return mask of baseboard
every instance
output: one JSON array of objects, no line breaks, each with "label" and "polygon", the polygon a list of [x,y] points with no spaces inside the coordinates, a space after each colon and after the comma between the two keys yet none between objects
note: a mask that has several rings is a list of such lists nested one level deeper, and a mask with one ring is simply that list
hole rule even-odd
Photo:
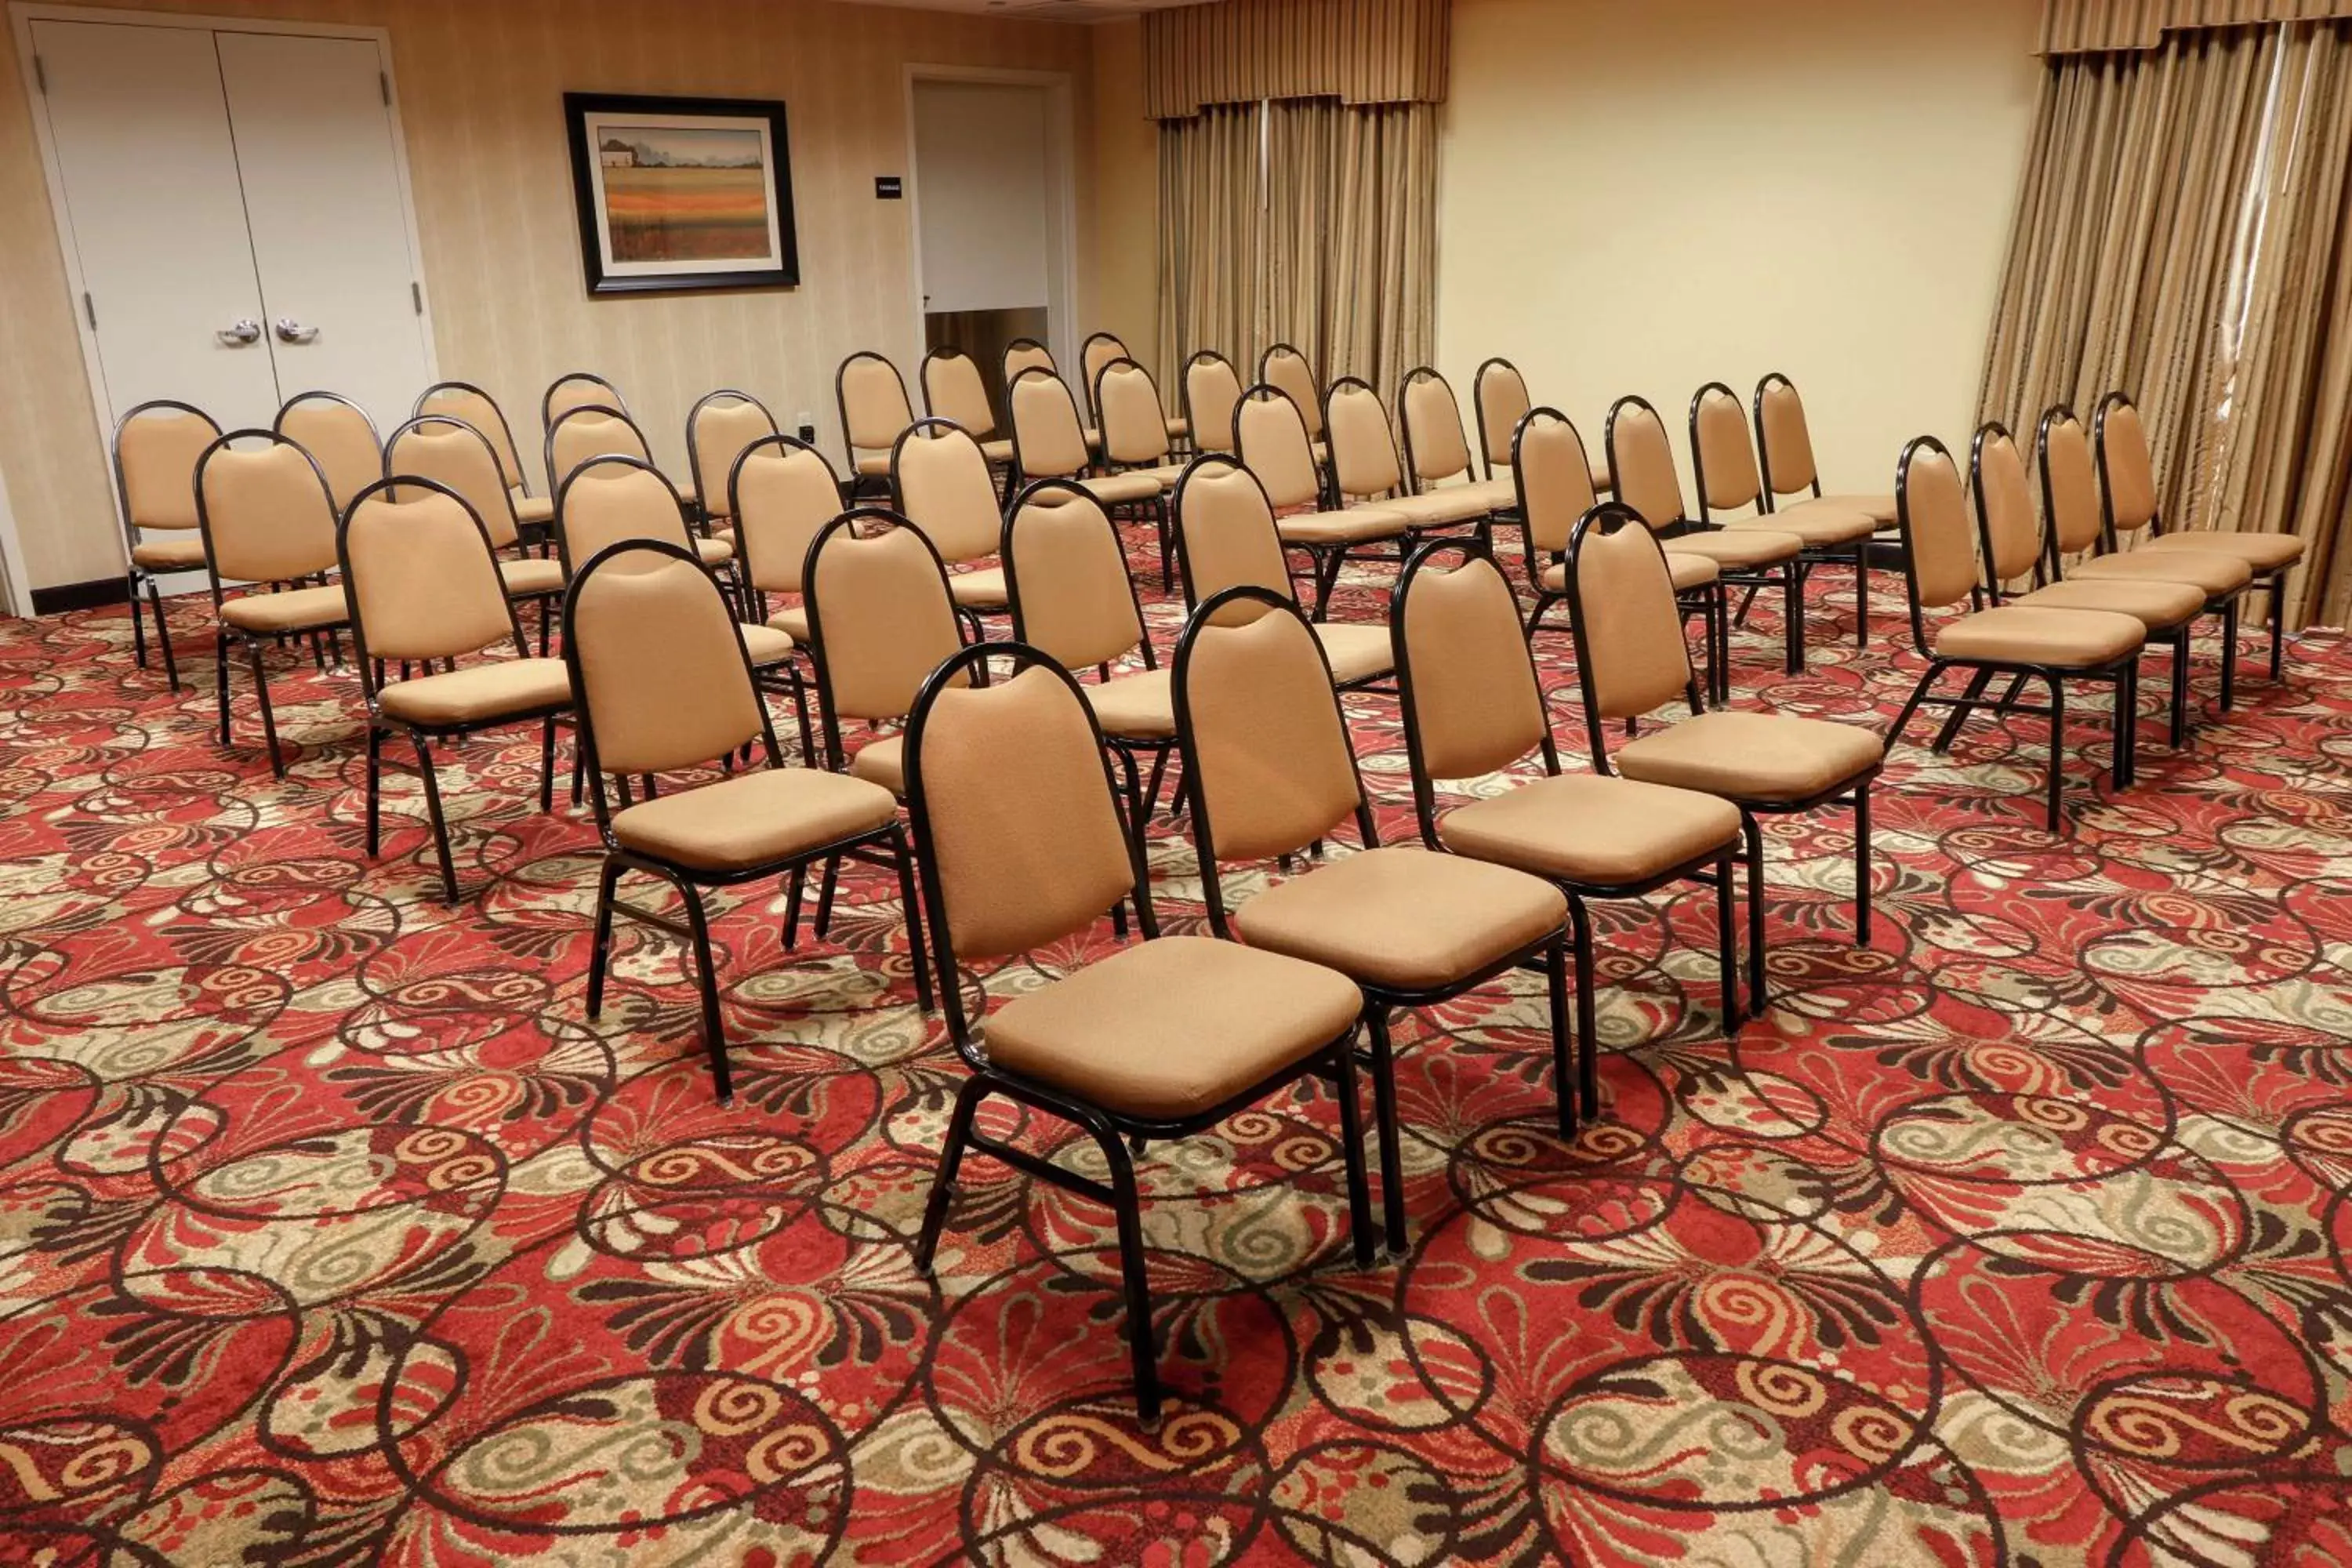
[{"label": "baseboard", "polygon": [[108,578],[33,589],[31,597],[34,615],[44,616],[95,608],[126,602],[128,596],[126,578],[120,574]]}]

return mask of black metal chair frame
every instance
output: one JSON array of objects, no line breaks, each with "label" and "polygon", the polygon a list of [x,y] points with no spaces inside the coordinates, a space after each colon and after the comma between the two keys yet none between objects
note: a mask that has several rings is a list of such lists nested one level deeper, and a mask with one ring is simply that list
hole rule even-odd
[{"label": "black metal chair frame", "polygon": [[[1792,394],[1798,393],[1792,379],[1777,370],[1760,377],[1749,405],[1751,428],[1755,436],[1762,489],[1762,510],[1768,514],[1778,510],[1781,496],[1797,492],[1777,490],[1773,478],[1769,444],[1765,437],[1764,403],[1768,392],[1776,385],[1787,387]],[[1821,499],[1824,493],[1816,462],[1808,499]],[[1882,523],[1876,532],[1881,541],[1898,531],[1895,523]]]},{"label": "black metal chair frame", "polygon": [[[1276,532],[1286,557],[1293,550],[1307,557],[1316,595],[1308,618],[1320,623],[1327,618],[1329,599],[1343,564],[1351,557],[1362,561],[1402,561],[1410,546],[1411,531],[1400,539],[1393,552],[1382,548],[1381,540],[1333,545],[1282,537],[1279,514],[1276,515]],[[1288,404],[1298,418],[1299,436],[1314,470],[1318,490],[1315,504],[1324,510],[1341,510],[1333,493],[1328,463],[1315,459],[1313,440],[1296,402],[1282,388],[1265,381],[1247,387],[1236,405],[1234,416],[1238,447],[1240,409],[1250,403],[1278,398]],[[1247,464],[1237,457],[1231,458],[1245,468]]]},{"label": "black metal chair frame", "polygon": [[[729,516],[736,521],[736,562],[751,617],[764,624],[771,616],[766,591],[758,587],[751,542],[751,531],[743,526],[739,480],[748,459],[766,450],[804,452],[824,463],[829,473],[833,472],[829,460],[814,445],[788,433],[779,431],[751,442],[737,454],[728,474]],[[813,681],[803,677],[793,690],[803,764],[813,767],[820,765],[808,710],[813,697]],[[808,646],[797,645],[793,655],[795,677],[800,678],[799,664],[806,660],[814,672],[814,653]],[[840,502],[841,479],[835,473],[836,505]]]},{"label": "black metal chair frame", "polygon": [[[1876,530],[1848,545],[1805,545],[1796,560],[1797,591],[1801,595],[1814,568],[1826,564],[1850,565],[1854,571],[1857,620],[1855,647],[1867,649],[1869,634],[1869,593],[1870,547]],[[1701,404],[1710,393],[1719,393],[1737,408],[1742,407],[1737,393],[1720,381],[1705,384],[1694,395],[1689,407],[1688,434],[1699,528],[1711,530],[1722,527],[1712,520],[1707,493],[1704,451],[1698,430]],[[1756,500],[1759,521],[1768,521],[1773,514],[1768,484],[1759,478],[1759,493]],[[1752,426],[1748,437],[1755,438]]]},{"label": "black metal chair frame", "polygon": [[1224,364],[1237,388],[1244,385],[1233,361],[1213,349],[1202,349],[1196,352],[1186,360],[1180,384],[1180,400],[1188,431],[1188,442],[1192,455],[1199,455],[1211,450],[1203,441],[1199,413],[1192,400],[1191,370],[1204,360]]},{"label": "black metal chair frame", "polygon": [[[1086,427],[1076,398],[1059,374],[1041,367],[1033,367],[1021,373],[1007,388],[1008,410],[1018,386],[1034,378],[1047,379],[1062,393],[1079,428],[1081,447],[1087,447],[1087,460],[1076,474],[1037,476],[1028,470],[1018,416],[1008,413],[1014,456],[1007,488],[1018,493],[1041,479],[1064,479],[1077,482],[1098,472],[1108,475],[1118,472],[1116,466],[1098,460],[1098,454],[1085,442]],[[1129,520],[1150,522],[1155,530],[1160,555],[1163,592],[1172,590],[1173,552],[1168,493],[1164,486],[1159,494],[1146,500],[1114,503],[1097,499],[1107,514],[1117,520],[1123,512]]]},{"label": "black metal chair frame", "polygon": [[[1402,468],[1407,494],[1429,493],[1435,487],[1423,479],[1416,458],[1410,392],[1418,384],[1431,380],[1443,385],[1454,412],[1457,433],[1461,436],[1465,452],[1468,451],[1467,431],[1462,426],[1460,403],[1446,377],[1433,366],[1422,365],[1408,371],[1400,384],[1396,423],[1402,433]],[[1499,521],[1509,521],[1514,514],[1510,508],[1497,508],[1491,515]],[[1461,472],[1465,482],[1479,477],[1467,465]]]},{"label": "black metal chair frame", "polygon": [[[1336,427],[1330,416],[1334,400],[1343,395],[1369,395],[1381,412],[1383,431],[1391,446],[1391,458],[1400,478],[1394,492],[1401,496],[1417,495],[1408,449],[1399,447],[1389,405],[1377,389],[1362,377],[1348,374],[1335,379],[1323,392],[1325,440],[1330,458],[1322,469],[1328,495],[1327,504],[1335,510],[1345,506],[1348,499],[1339,491]],[[1454,531],[1466,529],[1490,547],[1496,513],[1490,511],[1454,521],[1411,524],[1400,543],[1396,557],[1400,563],[1427,539],[1458,537]],[[1365,504],[1379,505],[1379,498],[1365,498]]]},{"label": "black metal chair frame", "polygon": [[[427,414],[411,416],[400,425],[383,441],[383,479],[401,477],[392,455],[404,436],[428,426],[446,426],[481,441],[493,472],[500,477],[501,503],[508,508],[508,520],[514,530],[519,552],[527,549],[525,529],[514,513],[511,495],[503,483],[503,469],[498,461],[496,447],[486,433],[457,415]],[[518,597],[539,605],[539,655],[549,655],[557,603],[561,596],[561,588],[540,593],[509,595],[510,602]],[[537,541],[541,559],[547,559],[554,551],[551,521],[547,533]]]},{"label": "black metal chair frame", "polygon": [[[1480,441],[1480,453],[1485,477],[1490,479],[1495,477],[1496,458],[1487,447],[1487,430],[1485,404],[1485,387],[1488,371],[1499,367],[1508,370],[1519,382],[1524,391],[1527,384],[1523,374],[1513,362],[1502,356],[1491,356],[1478,366],[1474,377],[1473,387],[1474,417],[1477,420]],[[1535,406],[1530,396],[1528,400],[1531,412]]]},{"label": "black metal chair frame", "polygon": [[835,384],[836,408],[848,462],[847,500],[853,502],[878,492],[887,494],[888,473],[868,474],[860,469],[857,459],[860,449],[852,443],[845,385],[848,367],[860,361],[872,360],[887,368],[898,384],[900,400],[912,422],[913,405],[907,393],[903,375],[889,357],[871,350],[862,350],[846,356],[836,368]]},{"label": "black metal chair frame", "polygon": [[[976,449],[980,441],[959,423],[946,416],[926,416],[903,429],[891,447],[887,496],[887,510],[902,518],[937,549],[928,531],[908,510],[901,471],[902,454],[910,441],[943,439],[949,432],[971,440]],[[956,616],[970,630],[970,642],[990,641],[986,617],[994,616],[1009,621],[1010,607],[981,609],[952,600]],[[1003,523],[1011,510],[1010,499],[992,489],[992,501],[997,518],[1000,550]],[[1006,472],[1008,479],[1019,474],[1017,460]],[[983,469],[989,468],[982,453]]]},{"label": "black metal chair frame", "polygon": [[[567,384],[577,382],[599,387],[606,395],[591,406],[600,407],[617,414],[635,426],[636,422],[626,407],[625,400],[615,384],[599,374],[584,371],[572,371],[561,374],[549,384],[541,399],[542,432],[551,430],[560,416],[551,414],[556,390]],[[549,479],[553,483],[551,472]]]},{"label": "black metal chair frame", "polygon": [[[697,438],[697,422],[705,408],[727,399],[756,406],[767,422],[769,436],[782,434],[782,427],[766,403],[749,392],[730,387],[713,390],[698,399],[688,413],[684,432],[689,475],[698,500],[689,519],[705,537],[709,536],[713,517],[711,478],[702,472],[700,446]],[[731,479],[734,466],[730,461],[728,477]],[[750,604],[747,587],[743,602]],[[731,490],[728,500],[732,504]]]},{"label": "black metal chair frame", "polygon": [[[124,412],[114,426],[110,454],[125,539],[126,584],[134,638],[134,655],[139,668],[147,668],[147,651],[141,608],[141,590],[143,585],[155,625],[157,641],[171,689],[175,693],[182,689],[156,574],[131,560],[139,542],[139,528],[131,520],[121,456],[122,434],[133,420],[144,415],[163,411],[191,415],[205,422],[216,442],[223,433],[217,421],[192,404],[170,399],[152,399]],[[193,491],[194,474],[192,468],[190,478]]]}]

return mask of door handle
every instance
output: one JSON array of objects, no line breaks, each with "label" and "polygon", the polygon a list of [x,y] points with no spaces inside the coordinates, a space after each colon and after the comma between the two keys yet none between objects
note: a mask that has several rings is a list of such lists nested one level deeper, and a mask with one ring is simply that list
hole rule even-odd
[{"label": "door handle", "polygon": [[259,341],[262,335],[262,329],[259,323],[250,319],[240,319],[226,328],[216,331],[216,339],[225,345],[232,348],[248,346]]},{"label": "door handle", "polygon": [[273,325],[279,341],[291,344],[306,344],[312,342],[318,337],[320,329],[316,327],[305,327],[293,318],[283,317],[277,320]]}]

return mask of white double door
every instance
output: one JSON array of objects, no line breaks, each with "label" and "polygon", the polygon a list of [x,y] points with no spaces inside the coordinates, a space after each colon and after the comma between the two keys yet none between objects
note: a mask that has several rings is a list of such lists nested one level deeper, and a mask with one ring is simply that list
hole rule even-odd
[{"label": "white double door", "polygon": [[202,26],[80,22],[42,17],[29,24],[72,270],[100,374],[100,402],[110,421],[151,398],[194,404],[226,428],[269,425],[283,399],[310,389],[337,392],[361,404],[383,430],[399,422],[430,378],[431,359],[384,60],[375,39],[252,32]]}]

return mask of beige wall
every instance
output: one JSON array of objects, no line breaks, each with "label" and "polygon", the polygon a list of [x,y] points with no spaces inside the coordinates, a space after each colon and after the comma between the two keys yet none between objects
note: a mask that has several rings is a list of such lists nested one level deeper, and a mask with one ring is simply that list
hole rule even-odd
[{"label": "beige wall", "polygon": [[[875,201],[872,176],[908,172],[903,67],[910,61],[1061,71],[1072,77],[1078,168],[1078,310],[1091,312],[1094,44],[1086,27],[801,0],[118,0],[127,8],[277,16],[390,28],[442,374],[483,382],[505,405],[528,448],[541,389],[567,368],[597,368],[621,385],[666,459],[680,457],[684,413],[701,392],[733,384],[761,395],[787,424],[803,408],[815,413],[829,450],[835,438],[832,371],[850,351],[881,348],[911,374],[919,353],[908,205]],[[795,290],[592,300],[584,294],[560,96],[567,89],[778,98],[788,101],[803,285]],[[119,538],[13,36],[0,33],[0,460],[33,586],[91,580],[121,571]]]},{"label": "beige wall", "polygon": [[1932,432],[1958,447],[1971,431],[1985,340],[2040,72],[2032,56],[2038,0],[1457,0],[1443,147],[1439,333],[1442,365],[1463,390],[1477,363],[1498,353],[1519,363],[1538,401],[1562,406],[1599,452],[1606,407],[1620,395],[1638,392],[1658,406],[1681,447],[1691,394],[1717,378],[1748,395],[1767,371],[1786,372],[1804,391],[1825,482],[1846,489],[1889,489],[1902,442]]},{"label": "beige wall", "polygon": [[1180,395],[1172,381],[1175,368],[1151,364],[1157,332],[1158,135],[1156,123],[1143,114],[1143,30],[1139,18],[1123,18],[1092,26],[1095,118],[1092,141],[1097,164],[1096,201],[1092,216],[1096,259],[1095,314],[1085,329],[1114,331],[1162,382],[1162,397],[1173,409]]}]

